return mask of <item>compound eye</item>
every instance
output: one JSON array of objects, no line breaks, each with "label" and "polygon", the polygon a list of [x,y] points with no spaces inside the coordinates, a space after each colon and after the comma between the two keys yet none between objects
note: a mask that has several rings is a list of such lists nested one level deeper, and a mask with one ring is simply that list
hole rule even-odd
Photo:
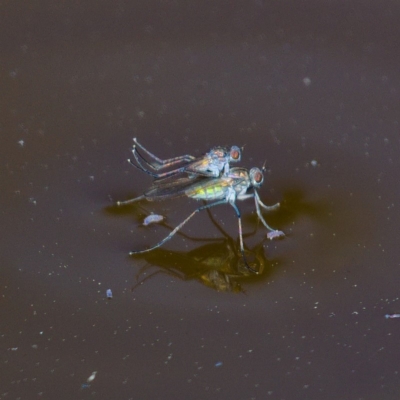
[{"label": "compound eye", "polygon": [[254,175],[254,181],[257,183],[262,183],[263,179],[263,175],[261,171],[257,171]]},{"label": "compound eye", "polygon": [[240,160],[241,154],[240,149],[236,147],[232,147],[230,152],[230,156],[232,160],[236,161]]},{"label": "compound eye", "polygon": [[249,173],[251,181],[253,186],[259,187],[263,182],[264,179],[262,171],[258,168],[252,168]]}]

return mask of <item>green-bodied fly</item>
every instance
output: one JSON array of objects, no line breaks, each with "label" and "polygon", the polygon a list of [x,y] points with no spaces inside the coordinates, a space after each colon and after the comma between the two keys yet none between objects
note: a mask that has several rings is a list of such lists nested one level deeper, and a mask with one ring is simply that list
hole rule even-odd
[{"label": "green-bodied fly", "polygon": [[130,254],[139,254],[153,250],[161,246],[170,239],[197,213],[215,206],[229,203],[235,211],[238,221],[238,229],[239,233],[240,249],[242,256],[247,268],[251,269],[246,260],[244,250],[241,217],[240,212],[236,204],[236,200],[245,200],[250,198],[254,198],[255,205],[257,216],[268,231],[268,238],[273,239],[283,237],[285,233],[273,229],[268,225],[261,213],[260,207],[268,211],[274,210],[279,207],[279,203],[272,206],[267,206],[260,199],[257,189],[262,185],[264,178],[262,170],[253,167],[250,171],[244,168],[238,167],[234,167],[227,173],[222,175],[218,178],[208,178],[203,176],[189,177],[184,174],[176,177],[159,180],[155,180],[148,190],[145,191],[143,195],[119,204],[126,204],[145,199],[149,201],[154,201],[175,198],[181,196],[186,196],[198,200],[203,200],[209,202],[208,204],[201,206],[196,209],[161,241],[149,248],[130,252]]}]

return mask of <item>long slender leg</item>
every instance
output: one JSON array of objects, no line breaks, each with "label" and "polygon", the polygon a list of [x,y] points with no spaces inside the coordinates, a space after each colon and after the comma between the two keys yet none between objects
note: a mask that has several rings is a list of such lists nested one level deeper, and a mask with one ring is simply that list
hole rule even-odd
[{"label": "long slender leg", "polygon": [[[167,162],[171,160],[176,160],[164,165],[153,165],[155,164],[149,161],[138,151],[137,146],[134,145],[132,151],[133,154],[136,160],[139,164],[143,166],[142,163],[146,164],[149,167],[158,171],[158,170],[167,168],[172,166],[176,164],[185,163],[184,165],[188,165],[191,162],[195,160],[195,157],[189,156],[193,158],[191,160],[187,160],[186,158],[182,160],[181,157],[177,157],[174,159],[164,160],[164,162]],[[185,157],[187,156],[182,156]]]},{"label": "long slender leg", "polygon": [[180,162],[189,162],[195,160],[195,157],[190,155],[185,155],[163,160],[159,158],[146,149],[145,147],[138,142],[136,138],[132,139],[136,145],[142,150],[146,153],[158,163],[160,165],[155,165],[152,163],[147,162],[150,165],[156,170],[164,168],[171,167],[170,166]]},{"label": "long slender leg", "polygon": [[139,196],[135,198],[124,201],[117,201],[117,206],[125,205],[127,204],[131,204],[131,203],[139,201],[145,198],[145,197],[146,196],[143,195]]},{"label": "long slender leg", "polygon": [[271,206],[268,206],[263,203],[260,198],[257,191],[255,191],[255,196],[257,200],[257,203],[266,210],[269,211],[277,210],[280,206],[280,204],[279,202]]},{"label": "long slender leg", "polygon": [[262,216],[259,205],[259,202],[263,204],[259,198],[258,193],[254,190],[255,203],[257,214],[259,218],[265,227],[271,232],[267,234],[267,237],[271,240],[278,238],[281,238],[285,236],[284,232],[277,230],[275,230],[268,225],[265,220]]},{"label": "long slender leg", "polygon": [[230,201],[229,203],[231,204],[235,211],[238,219],[239,240],[240,242],[240,249],[244,263],[245,263],[246,268],[255,273],[257,273],[257,271],[250,267],[247,261],[244,250],[243,237],[242,231],[241,216],[240,212],[234,201]]},{"label": "long slender leg", "polygon": [[184,164],[184,165],[176,169],[162,173],[157,174],[151,171],[145,167],[142,163],[143,162],[149,165],[149,164],[138,151],[134,148],[132,151],[136,161],[138,165],[132,163],[130,159],[127,160],[131,165],[144,172],[156,179],[162,179],[179,174],[180,173],[185,172],[189,174],[193,174],[201,176],[210,177],[215,177],[219,176],[219,170],[213,172],[213,171],[210,165],[210,171],[204,171],[196,170],[196,167],[190,169],[191,163]]},{"label": "long slender leg", "polygon": [[163,245],[165,242],[169,240],[184,226],[194,215],[200,211],[222,204],[226,204],[228,200],[224,199],[219,201],[199,207],[195,210],[182,222],[167,236],[165,238],[155,245],[147,249],[135,251],[132,251],[129,253],[130,255],[144,253],[144,252],[148,252]]},{"label": "long slender leg", "polygon": [[128,158],[128,162],[135,167],[146,173],[151,176],[157,179],[164,178],[175,175],[185,170],[186,166],[163,173],[158,174],[151,171],[147,169],[143,166],[142,161],[146,162],[149,166],[149,163],[142,157],[138,151],[134,148],[132,152],[138,165],[132,163]]},{"label": "long slender leg", "polygon": [[274,229],[269,226],[263,217],[261,213],[259,204],[257,200],[259,199],[256,191],[254,191],[255,206],[256,208],[257,215],[260,220],[266,228],[268,230],[272,232],[272,231],[276,231]]}]

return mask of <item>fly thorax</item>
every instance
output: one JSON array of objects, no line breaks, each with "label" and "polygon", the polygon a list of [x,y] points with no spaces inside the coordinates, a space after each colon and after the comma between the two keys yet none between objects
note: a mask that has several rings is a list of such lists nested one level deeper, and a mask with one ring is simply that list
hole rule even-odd
[{"label": "fly thorax", "polygon": [[220,169],[218,165],[210,164],[208,168],[208,170],[212,175],[214,177],[219,177],[220,173]]}]

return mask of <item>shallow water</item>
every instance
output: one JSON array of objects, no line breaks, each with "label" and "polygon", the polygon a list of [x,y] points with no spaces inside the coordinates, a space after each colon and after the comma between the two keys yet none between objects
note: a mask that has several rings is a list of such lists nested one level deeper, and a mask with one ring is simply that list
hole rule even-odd
[{"label": "shallow water", "polygon": [[[2,351],[0,397],[12,399],[148,398],[315,399],[397,399],[399,395],[398,336],[400,320],[384,318],[385,314],[398,313],[399,221],[398,211],[399,129],[399,6],[390,2],[362,3],[347,2],[313,3],[306,6],[277,2],[213,4],[153,2],[135,6],[119,2],[17,5],[1,5],[1,140],[2,192],[1,310],[0,339]],[[266,204],[282,203],[280,211],[264,214],[270,225],[287,233],[285,240],[265,241],[266,231],[257,221],[252,201],[240,202],[247,248],[261,274],[250,274],[243,269],[237,246],[237,222],[231,206],[222,206],[197,216],[165,246],[153,252],[130,258],[127,252],[155,244],[200,204],[186,198],[117,208],[114,202],[140,194],[152,180],[126,163],[134,136],[158,156],[165,158],[188,153],[198,156],[216,145],[245,145],[241,165],[248,167],[267,165],[268,173],[259,194]],[[152,213],[167,217],[164,223],[142,227],[144,217]],[[106,289],[112,289],[113,299],[107,299]]]}]

